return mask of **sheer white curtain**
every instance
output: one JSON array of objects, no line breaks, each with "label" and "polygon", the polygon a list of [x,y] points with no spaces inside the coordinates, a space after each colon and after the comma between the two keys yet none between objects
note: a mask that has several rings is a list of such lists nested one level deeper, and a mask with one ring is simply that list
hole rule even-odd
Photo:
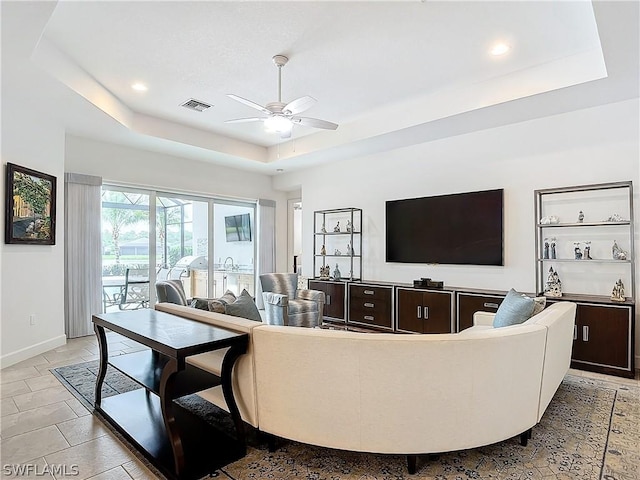
[{"label": "sheer white curtain", "polygon": [[276,246],[275,235],[275,221],[276,202],[272,200],[260,199],[258,202],[257,212],[258,220],[258,258],[256,275],[258,276],[256,288],[256,304],[260,310],[264,308],[262,296],[262,290],[258,275],[265,273],[271,273],[275,271]]},{"label": "sheer white curtain", "polygon": [[102,178],[72,173],[65,173],[65,331],[68,338],[84,336],[93,334],[91,318],[93,314],[102,312],[102,276],[101,253],[101,190]]}]

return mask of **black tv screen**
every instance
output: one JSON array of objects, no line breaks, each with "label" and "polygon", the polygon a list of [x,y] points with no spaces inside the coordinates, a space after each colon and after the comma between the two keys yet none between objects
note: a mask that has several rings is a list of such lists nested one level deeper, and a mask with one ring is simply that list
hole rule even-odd
[{"label": "black tv screen", "polygon": [[225,218],[226,242],[240,241],[251,241],[251,236],[250,215],[248,214],[243,214],[230,216],[226,216]]},{"label": "black tv screen", "polygon": [[493,190],[389,201],[386,202],[386,262],[486,265],[504,265],[503,254],[503,189]]}]

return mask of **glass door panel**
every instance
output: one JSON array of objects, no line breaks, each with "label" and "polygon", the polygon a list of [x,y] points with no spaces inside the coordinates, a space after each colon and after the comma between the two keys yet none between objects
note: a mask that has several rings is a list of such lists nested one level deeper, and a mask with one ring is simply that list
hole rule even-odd
[{"label": "glass door panel", "polygon": [[149,298],[149,195],[131,190],[104,186],[102,193],[102,263],[103,311],[111,311],[148,308]]},{"label": "glass door panel", "polygon": [[254,263],[255,245],[255,207],[251,205],[244,205],[215,203],[213,216],[214,220],[213,228],[214,248],[214,266],[213,270],[215,290],[214,296],[219,297],[229,290],[238,296],[244,288],[253,296],[255,296],[255,267]]},{"label": "glass door panel", "polygon": [[184,196],[158,194],[156,204],[157,279],[176,279],[182,282],[187,298],[198,297],[209,298],[208,277],[208,202],[197,200]]}]

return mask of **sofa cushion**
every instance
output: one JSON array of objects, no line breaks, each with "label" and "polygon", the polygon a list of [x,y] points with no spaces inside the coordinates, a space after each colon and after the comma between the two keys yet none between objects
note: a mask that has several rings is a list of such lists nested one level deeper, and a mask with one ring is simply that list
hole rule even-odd
[{"label": "sofa cushion", "polygon": [[493,323],[493,327],[496,328],[508,326],[523,323],[531,317],[534,310],[534,300],[527,296],[517,292],[512,288],[507,294],[497,311]]},{"label": "sofa cushion", "polygon": [[236,298],[235,302],[225,305],[225,313],[229,315],[245,318],[256,321],[261,322],[262,319],[252,296],[244,289],[240,295]]}]

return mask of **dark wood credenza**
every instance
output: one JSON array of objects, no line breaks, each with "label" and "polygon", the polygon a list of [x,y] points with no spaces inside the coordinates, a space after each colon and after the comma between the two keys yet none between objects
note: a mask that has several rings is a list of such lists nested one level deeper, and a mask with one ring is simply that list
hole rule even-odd
[{"label": "dark wood credenza", "polygon": [[[340,282],[311,279],[308,288],[322,290],[326,283],[331,283],[335,298],[344,298],[344,306],[329,318],[325,313],[325,321],[342,323],[347,326],[366,327],[377,330],[404,333],[452,333],[461,331],[473,325],[473,314],[478,311],[496,312],[507,292],[503,291],[453,287],[438,289],[417,287],[407,284],[380,282]],[[547,298],[548,304],[558,301],[570,301],[577,304],[576,323],[571,367],[573,368],[632,378],[635,373],[634,357],[635,341],[635,306],[633,301],[614,302],[605,297],[581,295],[565,295],[560,298]]]}]

